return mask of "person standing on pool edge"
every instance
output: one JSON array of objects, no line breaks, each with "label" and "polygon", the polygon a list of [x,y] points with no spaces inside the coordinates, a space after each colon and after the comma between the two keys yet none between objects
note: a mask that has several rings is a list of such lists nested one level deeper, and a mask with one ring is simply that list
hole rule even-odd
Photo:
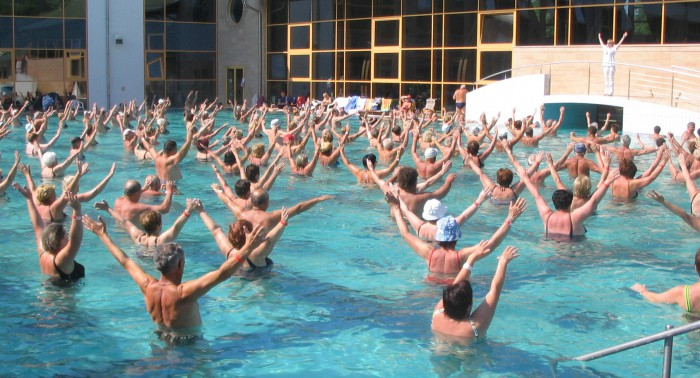
[{"label": "person standing on pool edge", "polygon": [[463,117],[465,116],[466,98],[467,92],[466,85],[461,85],[460,88],[455,91],[453,95],[453,99],[455,102],[456,109],[455,116],[456,117],[460,115]]},{"label": "person standing on pool edge", "polygon": [[613,39],[608,39],[607,44],[603,43],[602,33],[598,33],[599,42],[603,50],[603,56],[602,63],[605,85],[604,96],[612,96],[614,91],[615,58],[615,54],[617,50],[627,36],[628,32],[625,32],[617,45],[615,45]]},{"label": "person standing on pool edge", "polygon": [[161,275],[160,280],[146,273],[115,244],[107,233],[104,221],[100,216],[97,222],[86,215],[82,218],[84,225],[100,239],[117,261],[122,265],[139,287],[143,294],[147,310],[157,327],[155,332],[161,340],[174,345],[189,344],[201,336],[201,318],[197,300],[215,286],[231,277],[234,272],[239,269],[253,250],[265,240],[262,226],[255,227],[247,233],[245,245],[229,258],[217,269],[191,281],[182,282],[185,264],[185,254],[178,243],[167,243],[157,246],[153,261]]}]

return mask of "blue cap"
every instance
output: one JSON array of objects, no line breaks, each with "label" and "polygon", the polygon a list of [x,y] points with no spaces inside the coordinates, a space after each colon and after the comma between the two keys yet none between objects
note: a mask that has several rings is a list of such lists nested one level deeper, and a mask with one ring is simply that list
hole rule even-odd
[{"label": "blue cap", "polygon": [[437,225],[437,231],[435,236],[435,240],[439,242],[447,242],[456,241],[461,238],[462,234],[460,227],[455,218],[451,216],[447,216],[438,220]]}]

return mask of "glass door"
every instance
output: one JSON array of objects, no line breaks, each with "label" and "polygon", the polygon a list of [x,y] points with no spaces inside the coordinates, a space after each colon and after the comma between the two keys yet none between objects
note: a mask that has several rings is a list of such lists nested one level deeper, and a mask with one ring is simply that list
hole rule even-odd
[{"label": "glass door", "polygon": [[499,13],[483,14],[479,17],[477,49],[478,58],[477,73],[478,81],[485,83],[492,81],[500,80],[511,77],[511,71],[506,71],[512,68],[512,53],[514,45],[515,25],[515,12],[509,12],[507,13]]},{"label": "glass door", "polygon": [[227,87],[226,98],[231,101],[241,104],[245,98],[244,94],[245,82],[244,71],[243,67],[227,67]]},{"label": "glass door", "polygon": [[371,70],[372,86],[372,92],[375,97],[397,99],[401,96],[399,92],[401,73],[401,45],[402,39],[401,30],[401,18],[383,18],[379,19],[373,19],[372,30],[372,66]]}]

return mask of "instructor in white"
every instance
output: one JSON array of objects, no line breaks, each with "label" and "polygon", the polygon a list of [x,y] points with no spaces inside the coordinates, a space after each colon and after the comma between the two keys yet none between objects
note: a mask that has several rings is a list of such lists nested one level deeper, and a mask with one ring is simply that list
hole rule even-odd
[{"label": "instructor in white", "polygon": [[617,45],[615,45],[613,39],[608,39],[606,44],[603,43],[602,34],[599,32],[598,37],[600,44],[603,49],[603,56],[602,63],[605,85],[605,90],[604,95],[609,96],[613,96],[614,86],[615,62],[615,54],[617,50],[627,36],[628,32],[625,32]]}]

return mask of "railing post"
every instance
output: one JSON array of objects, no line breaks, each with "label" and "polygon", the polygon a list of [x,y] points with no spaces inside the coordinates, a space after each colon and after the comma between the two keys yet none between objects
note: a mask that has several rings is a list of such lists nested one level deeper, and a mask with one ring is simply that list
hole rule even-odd
[{"label": "railing post", "polygon": [[590,95],[591,77],[591,66],[589,62],[588,65],[588,86],[587,95]]},{"label": "railing post", "polygon": [[630,99],[631,81],[631,70],[628,66],[628,86],[627,97],[628,101]]},{"label": "railing post", "polygon": [[[665,378],[670,378],[671,376],[672,351],[673,347],[673,336],[668,336],[664,341],[664,357],[662,377]],[[671,325],[666,325],[666,330],[670,330],[674,327]]]},{"label": "railing post", "polygon": [[675,76],[672,72],[671,85],[671,102],[670,106],[673,107],[674,95],[674,86]]}]

